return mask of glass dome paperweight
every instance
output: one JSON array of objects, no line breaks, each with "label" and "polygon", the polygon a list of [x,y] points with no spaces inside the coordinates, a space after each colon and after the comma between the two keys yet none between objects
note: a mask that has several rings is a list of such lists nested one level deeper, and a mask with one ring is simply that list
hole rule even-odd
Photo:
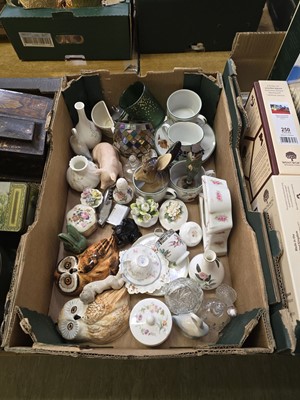
[{"label": "glass dome paperweight", "polygon": [[175,280],[166,285],[165,290],[165,301],[170,310],[174,314],[184,314],[192,312],[196,314],[202,304],[203,298],[203,291],[201,287],[200,283],[191,279],[182,277]]}]

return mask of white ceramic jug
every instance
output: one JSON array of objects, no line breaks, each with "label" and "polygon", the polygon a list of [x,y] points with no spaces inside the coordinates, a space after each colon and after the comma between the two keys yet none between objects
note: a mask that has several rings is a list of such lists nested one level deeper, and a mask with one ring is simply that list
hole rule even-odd
[{"label": "white ceramic jug", "polygon": [[91,188],[95,188],[100,182],[100,174],[99,169],[93,162],[88,160],[85,156],[77,155],[72,158],[69,163],[69,168],[68,168],[66,177],[69,184],[74,190],[81,192],[87,187]]}]

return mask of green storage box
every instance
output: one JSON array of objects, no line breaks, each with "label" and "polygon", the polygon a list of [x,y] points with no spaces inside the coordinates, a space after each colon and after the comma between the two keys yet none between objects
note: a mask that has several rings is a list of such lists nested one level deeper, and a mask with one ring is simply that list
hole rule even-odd
[{"label": "green storage box", "polygon": [[132,51],[132,29],[131,6],[130,0],[112,6],[88,7],[68,9],[26,9],[18,7],[5,6],[0,15],[0,21],[19,58],[23,60],[64,60],[70,58],[77,58],[89,60],[117,60],[130,59]]}]

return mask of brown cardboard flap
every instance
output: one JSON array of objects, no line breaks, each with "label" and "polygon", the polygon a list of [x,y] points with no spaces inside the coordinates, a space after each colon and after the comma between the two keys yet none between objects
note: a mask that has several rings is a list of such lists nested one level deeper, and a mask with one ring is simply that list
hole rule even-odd
[{"label": "brown cardboard flap", "polygon": [[239,84],[243,93],[251,90],[253,82],[262,79],[267,79],[283,40],[285,36],[285,32],[238,32],[236,35],[232,45],[231,56],[237,67]]},{"label": "brown cardboard flap", "polygon": [[262,309],[256,309],[239,315],[231,320],[229,324],[223,329],[221,336],[217,343],[219,345],[230,345],[232,346],[241,347],[258,323],[258,322],[262,315],[263,311]]},{"label": "brown cardboard flap", "polygon": [[48,344],[64,344],[64,341],[61,336],[58,332],[51,318],[47,316],[28,309],[20,307],[16,307],[16,312],[20,321],[21,328],[24,332],[30,336],[33,342],[38,342]]}]

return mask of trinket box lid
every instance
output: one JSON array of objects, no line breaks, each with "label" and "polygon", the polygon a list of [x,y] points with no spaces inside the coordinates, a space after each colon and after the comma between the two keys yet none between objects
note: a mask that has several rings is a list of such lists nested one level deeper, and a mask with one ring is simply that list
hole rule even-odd
[{"label": "trinket box lid", "polygon": [[138,302],[133,308],[130,315],[129,323],[131,331],[136,340],[147,346],[157,346],[164,342],[170,334],[172,327],[172,318],[169,308],[161,301],[154,298],[147,298]]}]

